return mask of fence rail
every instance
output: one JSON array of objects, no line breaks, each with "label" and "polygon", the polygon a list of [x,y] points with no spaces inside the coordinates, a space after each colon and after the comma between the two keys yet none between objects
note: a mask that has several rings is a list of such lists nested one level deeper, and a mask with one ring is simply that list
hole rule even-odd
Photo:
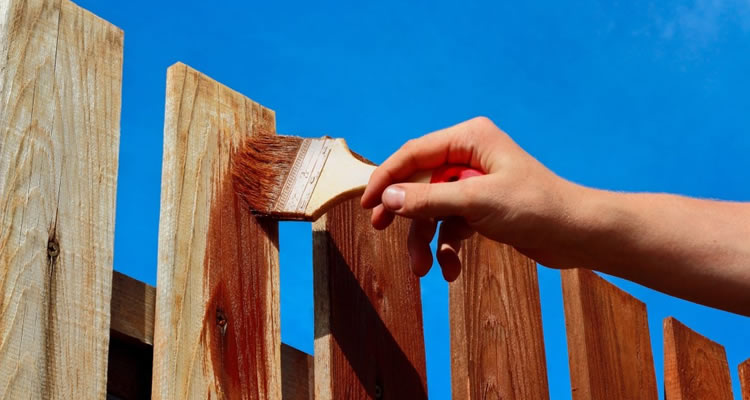
[{"label": "fence rail", "polygon": [[[112,271],[115,200],[118,160],[123,31],[66,0],[0,0],[0,398],[229,399],[427,398],[427,384],[419,280],[410,273],[404,242],[406,223],[401,219],[384,231],[373,231],[356,198],[338,206],[313,224],[315,319],[314,356],[284,345],[280,342],[278,228],[274,221],[255,219],[233,192],[229,170],[234,153],[243,139],[260,131],[274,132],[275,113],[183,64],[170,66],[167,76],[157,288]],[[453,398],[463,400],[492,398],[549,399],[538,281],[534,262],[510,248],[475,235],[462,249],[463,275],[450,286],[451,358]],[[656,399],[657,392],[646,305],[588,270],[562,271],[572,393],[575,399]],[[669,317],[664,322],[664,390],[668,399],[732,398],[732,390],[725,348]],[[750,359],[739,366],[742,396],[750,400]]]}]

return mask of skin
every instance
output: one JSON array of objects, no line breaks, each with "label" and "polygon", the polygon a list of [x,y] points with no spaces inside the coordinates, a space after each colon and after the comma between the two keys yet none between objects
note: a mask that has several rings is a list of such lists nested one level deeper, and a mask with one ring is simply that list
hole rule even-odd
[{"label": "skin", "polygon": [[[511,245],[523,254],[548,267],[560,269],[580,267],[614,275],[680,298],[743,315],[750,315],[750,203],[703,200],[667,194],[637,193],[617,193],[585,187],[559,177],[527,153],[487,118],[479,117],[409,141],[375,170],[362,197],[362,207],[372,209],[372,223],[376,229],[385,229],[397,214],[412,219],[408,245],[414,273],[422,277],[430,270],[433,258],[429,245],[441,220],[436,256],[446,281],[454,281],[460,273],[461,265],[458,256],[462,240],[477,232],[491,239]],[[486,175],[449,183],[425,184],[402,182],[419,170],[435,168],[446,163],[467,165],[485,171]]]}]

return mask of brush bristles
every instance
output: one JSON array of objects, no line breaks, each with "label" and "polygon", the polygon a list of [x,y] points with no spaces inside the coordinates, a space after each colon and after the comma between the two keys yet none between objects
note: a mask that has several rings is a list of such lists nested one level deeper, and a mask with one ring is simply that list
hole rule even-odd
[{"label": "brush bristles", "polygon": [[300,137],[264,134],[247,138],[234,158],[233,172],[235,191],[245,200],[252,211],[261,214],[271,214],[275,204],[280,195],[285,181],[304,139]]}]

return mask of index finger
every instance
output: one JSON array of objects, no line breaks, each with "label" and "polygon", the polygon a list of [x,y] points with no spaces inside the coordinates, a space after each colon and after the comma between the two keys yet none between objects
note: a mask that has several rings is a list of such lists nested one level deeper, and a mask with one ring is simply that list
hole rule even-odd
[{"label": "index finger", "polygon": [[372,208],[380,204],[382,192],[391,184],[404,181],[419,170],[432,169],[447,163],[466,165],[476,168],[481,168],[477,150],[477,141],[473,134],[479,131],[476,127],[476,119],[466,121],[445,129],[439,130],[421,137],[407,142],[372,173],[367,186],[361,200],[362,207]]}]

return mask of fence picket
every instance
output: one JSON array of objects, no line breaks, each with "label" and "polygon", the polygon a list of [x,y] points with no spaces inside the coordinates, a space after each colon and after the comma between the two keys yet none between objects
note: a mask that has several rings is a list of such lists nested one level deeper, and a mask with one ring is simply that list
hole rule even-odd
[{"label": "fence picket", "polygon": [[728,363],[724,347],[695,332],[672,317],[664,319],[664,369],[665,397],[670,400],[693,399],[733,399]]},{"label": "fence picket", "polygon": [[460,277],[450,285],[450,293],[452,384],[453,398],[462,400],[492,398],[539,399],[549,398],[536,264],[509,246],[497,243],[478,235],[464,242],[460,253],[463,267]]},{"label": "fence picket", "polygon": [[419,280],[411,271],[406,246],[408,222],[398,217],[386,231],[376,231],[370,225],[369,212],[362,209],[358,199],[352,199],[334,208],[313,224],[313,247],[315,310],[315,399],[344,399],[387,398],[426,399],[425,355]]},{"label": "fence picket", "polygon": [[742,363],[738,366],[739,371],[739,375],[741,386],[741,390],[742,396],[744,400],[750,400],[750,358]]},{"label": "fence picket", "polygon": [[[153,328],[156,291],[154,287],[118,272],[114,271],[112,283],[111,322],[111,332],[107,382],[107,393],[118,399],[126,400],[148,398],[151,393],[151,388]],[[282,400],[312,400],[313,386],[313,357],[282,342],[281,354]]]},{"label": "fence picket", "polygon": [[66,0],[0,0],[0,311],[0,398],[91,399],[105,396],[110,312],[110,301],[119,138],[123,36],[121,30]]},{"label": "fence picket", "polygon": [[645,304],[626,293],[589,270],[581,269],[562,270],[562,281],[572,392],[574,399],[658,399],[646,309]]},{"label": "fence picket", "polygon": [[154,350],[154,375],[152,395],[154,399],[196,399],[217,398],[275,399],[281,396],[279,309],[278,227],[276,221],[256,219],[234,192],[230,170],[231,158],[242,139],[261,130],[275,132],[274,113],[183,64],[175,64],[168,71],[165,122]]},{"label": "fence picket", "polygon": [[[406,245],[408,222],[400,217],[383,233],[374,230],[356,198],[338,205],[313,224],[315,315],[315,357],[280,343],[279,312],[278,225],[272,219],[256,219],[234,192],[229,166],[241,140],[253,134],[275,131],[275,113],[180,63],[168,69],[157,289],[112,270],[115,202],[117,180],[123,41],[123,31],[67,0],[0,0],[0,211],[0,398],[121,398],[189,399],[222,398],[305,400],[427,397],[420,282],[410,271]],[[452,398],[462,400],[492,398],[549,399],[536,264],[513,249],[476,235],[465,243],[461,255],[464,271],[450,287]],[[592,272],[578,269],[562,272],[573,399],[656,399],[657,393],[645,305]],[[732,399],[731,383],[725,349],[670,317],[664,320],[665,396],[669,399]],[[750,400],[750,358],[738,366],[743,399]]]}]

